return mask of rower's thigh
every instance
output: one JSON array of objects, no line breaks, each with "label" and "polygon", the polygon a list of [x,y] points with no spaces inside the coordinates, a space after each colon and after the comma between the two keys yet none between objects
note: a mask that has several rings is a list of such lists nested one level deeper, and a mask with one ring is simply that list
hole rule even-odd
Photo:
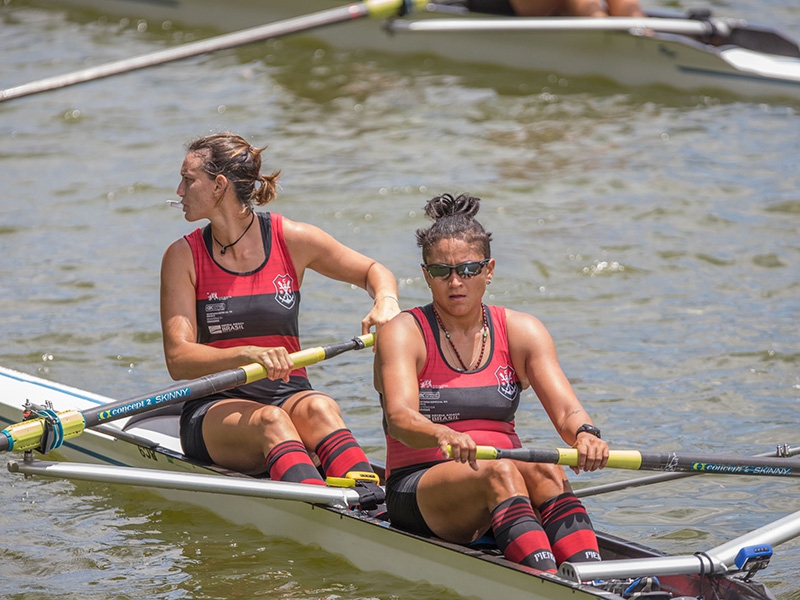
[{"label": "rower's thigh", "polygon": [[427,470],[420,480],[417,490],[417,502],[421,513],[429,528],[441,538],[458,543],[468,543],[478,538],[489,529],[491,521],[491,511],[501,502],[509,497],[527,495],[524,480],[511,461],[482,461],[477,472],[467,464],[452,462],[440,463]]},{"label": "rower's thigh", "polygon": [[266,457],[269,451],[275,444],[288,439],[297,439],[298,435],[287,415],[279,407],[243,400],[223,400],[213,405],[206,414],[203,421],[203,437],[209,454],[214,462],[235,470],[248,473],[264,471]]}]

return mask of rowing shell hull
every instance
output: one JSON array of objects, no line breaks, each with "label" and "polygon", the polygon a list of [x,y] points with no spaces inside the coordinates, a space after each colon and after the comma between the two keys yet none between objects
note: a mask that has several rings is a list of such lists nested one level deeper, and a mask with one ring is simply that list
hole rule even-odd
[{"label": "rowing shell hull", "polygon": [[[343,557],[362,570],[387,573],[412,581],[424,581],[449,588],[464,596],[496,600],[589,600],[593,598],[620,599],[618,595],[549,575],[538,575],[494,555],[456,545],[430,541],[392,528],[387,522],[350,509],[323,507],[296,500],[277,500],[191,491],[157,490],[165,498],[201,506],[234,523],[256,527],[267,535],[289,538],[304,544],[312,544]],[[126,418],[101,426],[109,435],[91,429],[67,441],[56,451],[49,454],[48,459],[201,474],[223,474],[234,477],[244,477],[234,473],[197,464],[183,457],[174,434],[176,417],[144,418],[133,424],[134,416],[126,428]],[[109,402],[108,398],[0,367],[0,428],[20,421],[24,400],[42,406],[48,400],[57,412],[69,409],[85,410]],[[718,600],[775,600],[759,583],[747,585],[729,578],[718,578]],[[655,551],[606,535],[600,535],[604,559],[662,556]],[[696,576],[661,577],[662,588],[672,590],[676,596],[701,596],[704,584],[706,591],[711,587]]]},{"label": "rowing shell hull", "polygon": [[[733,46],[716,47],[696,41],[686,36],[645,31],[461,31],[426,33],[399,29],[389,34],[376,21],[360,20],[321,28],[309,33],[317,39],[339,49],[442,56],[447,59],[469,63],[498,66],[537,74],[509,73],[509,77],[516,77],[520,89],[536,93],[542,90],[543,73],[564,77],[601,77],[625,86],[661,86],[701,93],[726,93],[759,100],[786,98],[800,99],[800,58],[767,55]],[[146,2],[127,0],[45,0],[42,4],[88,8],[115,18],[144,19],[155,27],[166,21],[184,26],[209,28],[218,31],[233,31],[327,9],[337,5],[329,0],[275,0],[258,2],[254,0],[154,0]],[[453,14],[421,13],[411,17],[423,19],[452,18]],[[561,88],[558,80],[549,86],[554,94]],[[457,18],[465,22],[480,17],[468,15]]]}]

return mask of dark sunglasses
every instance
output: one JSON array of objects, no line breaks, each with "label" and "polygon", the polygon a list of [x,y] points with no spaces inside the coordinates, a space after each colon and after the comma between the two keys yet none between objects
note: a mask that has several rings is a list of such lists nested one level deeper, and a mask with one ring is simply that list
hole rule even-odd
[{"label": "dark sunglasses", "polygon": [[420,265],[427,271],[429,277],[447,279],[453,270],[461,278],[470,278],[479,275],[484,267],[491,259],[485,259],[481,261],[471,261],[465,262],[455,265],[449,265],[438,263]]}]

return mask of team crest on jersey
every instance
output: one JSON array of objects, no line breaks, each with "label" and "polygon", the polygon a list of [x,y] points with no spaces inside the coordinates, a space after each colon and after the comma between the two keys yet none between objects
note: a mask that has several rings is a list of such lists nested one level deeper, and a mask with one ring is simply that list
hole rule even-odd
[{"label": "team crest on jersey", "polygon": [[276,301],[287,309],[291,309],[294,305],[296,300],[296,294],[293,290],[293,279],[288,275],[279,275],[274,279],[273,283],[275,287],[275,295]]},{"label": "team crest on jersey", "polygon": [[495,372],[495,374],[498,384],[498,390],[500,394],[512,401],[513,401],[516,395],[515,372],[511,366],[499,366]]}]

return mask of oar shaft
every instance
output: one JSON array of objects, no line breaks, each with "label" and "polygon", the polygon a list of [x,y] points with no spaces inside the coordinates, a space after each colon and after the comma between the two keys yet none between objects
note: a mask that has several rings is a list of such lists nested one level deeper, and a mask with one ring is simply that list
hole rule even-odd
[{"label": "oar shaft", "polygon": [[[80,435],[84,429],[180,402],[197,399],[265,378],[268,374],[261,364],[255,363],[180,383],[154,393],[102,405],[83,411],[68,410],[55,415],[55,426],[59,431],[61,439],[67,439]],[[44,418],[37,418],[11,425],[0,433],[0,451],[38,449],[47,425]],[[374,345],[374,333],[353,337],[350,341],[305,349],[290,354],[295,367],[304,367],[338,355],[349,350],[360,349]]]},{"label": "oar shaft", "polygon": [[139,396],[81,411],[87,428],[104,422],[108,422],[179,402],[201,398],[211,394],[228,390],[248,382],[247,371],[253,367],[262,365],[248,365],[191,380],[181,382],[152,394]]},{"label": "oar shaft", "polygon": [[[611,468],[676,472],[686,472],[791,477],[800,477],[800,460],[780,457],[747,457],[731,455],[698,455],[673,452],[661,453],[642,453],[637,451],[611,450],[606,467]],[[479,447],[477,458],[494,459],[506,458],[528,462],[534,462],[573,466],[578,466],[578,453],[576,449],[499,449],[488,447]]]},{"label": "oar shaft", "polygon": [[[111,421],[175,403],[196,399],[266,378],[267,374],[266,369],[260,363],[253,363],[248,365],[183,382],[156,393],[124,400],[82,411],[87,427],[91,427],[97,424]],[[296,368],[308,366],[350,350],[363,348],[374,344],[374,334],[368,334],[340,343],[304,349],[290,355]]]},{"label": "oar shaft", "polygon": [[[402,0],[367,0],[363,2],[355,3],[288,19],[167,49],[39,80],[0,91],[0,102],[98,79],[199,55],[305,31],[370,16],[378,18],[387,17],[396,13],[405,2]],[[413,0],[413,6],[423,8],[427,1]]]},{"label": "oar shaft", "polygon": [[[576,496],[580,498],[588,497],[621,490],[665,482],[698,475],[702,472],[680,472],[676,473],[664,472],[622,481],[596,485],[575,490]],[[790,447],[784,444],[780,444],[776,451],[767,452],[754,455],[756,457],[791,457],[800,454],[800,447]]]}]

